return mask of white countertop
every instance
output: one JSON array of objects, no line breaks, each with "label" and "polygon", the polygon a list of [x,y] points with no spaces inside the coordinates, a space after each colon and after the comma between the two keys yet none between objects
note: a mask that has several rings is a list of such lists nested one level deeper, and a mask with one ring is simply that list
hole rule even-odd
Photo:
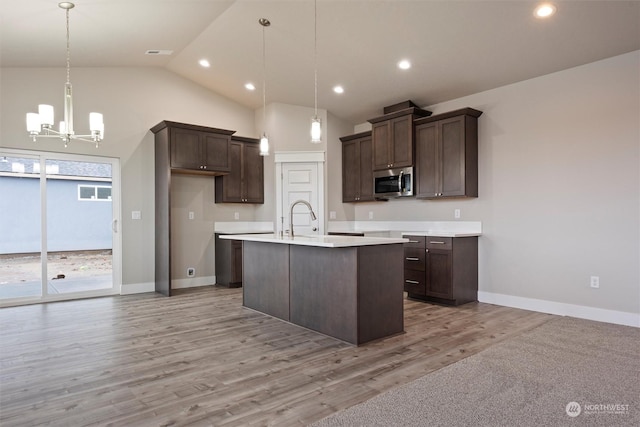
[{"label": "white countertop", "polygon": [[274,234],[245,234],[241,235],[233,234],[219,236],[223,239],[238,240],[271,243],[335,248],[340,247],[351,247],[390,244],[406,243],[410,240],[403,238],[377,237],[344,236],[336,235],[304,236],[296,236],[292,239],[288,237],[280,237]]},{"label": "white countertop", "polygon": [[474,237],[481,236],[481,233],[471,232],[442,231],[442,230],[438,231],[434,230],[435,231],[426,231],[404,232],[401,233],[402,236],[411,235],[419,236],[442,237]]}]

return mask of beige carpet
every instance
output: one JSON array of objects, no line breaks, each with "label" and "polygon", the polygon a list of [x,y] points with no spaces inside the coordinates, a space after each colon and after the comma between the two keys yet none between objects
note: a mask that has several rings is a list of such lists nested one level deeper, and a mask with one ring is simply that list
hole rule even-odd
[{"label": "beige carpet", "polygon": [[498,344],[482,352],[317,422],[313,426],[570,426],[640,426],[640,329],[572,318],[558,317],[520,336]]}]

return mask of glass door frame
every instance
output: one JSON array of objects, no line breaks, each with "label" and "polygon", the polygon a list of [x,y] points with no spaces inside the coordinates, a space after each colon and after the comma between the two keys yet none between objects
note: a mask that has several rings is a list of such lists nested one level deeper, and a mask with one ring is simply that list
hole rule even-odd
[{"label": "glass door frame", "polygon": [[[39,179],[41,243],[40,254],[41,280],[41,295],[20,297],[0,300],[0,307],[5,307],[77,299],[121,294],[122,281],[122,252],[121,221],[121,185],[120,162],[118,158],[77,154],[15,149],[0,147],[1,155],[21,156],[40,161],[40,175]],[[58,160],[84,162],[105,163],[111,163],[112,180],[111,184],[112,218],[112,287],[94,290],[55,294],[48,294],[47,258],[48,254],[47,211],[47,183],[46,164],[47,160]]]}]

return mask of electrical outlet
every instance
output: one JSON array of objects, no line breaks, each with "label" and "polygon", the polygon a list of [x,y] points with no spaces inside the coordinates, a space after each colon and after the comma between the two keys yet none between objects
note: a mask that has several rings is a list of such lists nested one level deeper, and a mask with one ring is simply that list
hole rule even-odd
[{"label": "electrical outlet", "polygon": [[454,212],[454,218],[459,219],[461,214],[461,213],[460,209],[455,209]]},{"label": "electrical outlet", "polygon": [[373,211],[369,211],[368,216],[368,217],[371,221],[374,217],[374,215]]},{"label": "electrical outlet", "polygon": [[193,220],[194,218],[194,212],[192,211],[191,210],[188,214],[188,216],[189,220]]},{"label": "electrical outlet", "polygon": [[336,219],[336,212],[334,211],[330,211],[330,219]]},{"label": "electrical outlet", "polygon": [[590,279],[590,287],[593,288],[599,288],[599,276],[591,276]]},{"label": "electrical outlet", "polygon": [[195,268],[191,267],[187,268],[187,277],[195,277]]},{"label": "electrical outlet", "polygon": [[235,212],[234,214],[234,218],[235,220],[239,220],[240,219],[240,215],[239,212]]}]

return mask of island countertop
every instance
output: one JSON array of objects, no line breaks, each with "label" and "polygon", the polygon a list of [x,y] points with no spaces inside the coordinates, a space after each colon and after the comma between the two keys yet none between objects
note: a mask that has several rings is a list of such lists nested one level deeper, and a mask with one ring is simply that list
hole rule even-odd
[{"label": "island countertop", "polygon": [[410,239],[403,238],[381,237],[373,237],[330,235],[308,236],[281,237],[275,234],[236,234],[232,235],[220,235],[221,239],[237,240],[259,242],[321,247],[336,248],[365,246],[390,244],[407,243]]}]

